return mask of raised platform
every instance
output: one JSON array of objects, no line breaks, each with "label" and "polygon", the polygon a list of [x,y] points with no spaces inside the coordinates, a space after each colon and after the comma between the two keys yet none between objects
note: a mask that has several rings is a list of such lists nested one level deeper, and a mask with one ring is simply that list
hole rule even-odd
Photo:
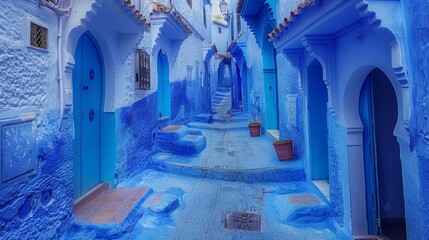
[{"label": "raised platform", "polygon": [[[201,152],[198,156],[185,156],[166,153],[160,153],[152,157],[151,168],[166,172],[201,178],[206,178],[230,181],[251,182],[280,182],[301,181],[305,181],[305,172],[303,166],[303,161],[297,160],[285,161],[279,161],[276,154],[269,137],[265,135],[258,137],[250,137],[246,123],[238,122],[239,123],[217,124],[205,124],[210,125],[219,126],[219,128],[213,128],[200,131],[206,136],[208,143],[206,149]],[[234,125],[243,126],[237,129],[233,127]]]}]

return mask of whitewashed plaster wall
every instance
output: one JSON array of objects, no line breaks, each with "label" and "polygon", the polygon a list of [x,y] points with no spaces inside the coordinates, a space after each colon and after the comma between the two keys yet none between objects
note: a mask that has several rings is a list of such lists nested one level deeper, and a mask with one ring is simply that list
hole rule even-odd
[{"label": "whitewashed plaster wall", "polygon": [[[57,15],[47,8],[41,7],[34,3],[20,0],[21,1],[0,1],[1,12],[0,17],[0,54],[0,79],[0,111],[29,107],[36,111],[57,109],[59,105],[58,99],[59,89],[57,78],[57,47],[58,21]],[[48,49],[44,50],[31,47],[29,42],[30,22],[31,21],[48,28]]]}]

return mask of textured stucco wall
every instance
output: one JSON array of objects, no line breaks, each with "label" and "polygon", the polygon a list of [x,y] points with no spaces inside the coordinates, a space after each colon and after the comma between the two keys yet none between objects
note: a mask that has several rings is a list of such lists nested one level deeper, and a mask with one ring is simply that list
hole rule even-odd
[{"label": "textured stucco wall", "polygon": [[[1,99],[0,104],[0,109],[11,108],[13,109],[25,107],[33,107],[38,109],[46,107],[55,107],[57,101],[51,101],[58,95],[57,82],[55,78],[56,72],[56,49],[57,19],[56,15],[50,11],[43,8],[38,7],[34,4],[29,4],[25,1],[1,1],[0,32],[0,60],[2,63],[0,66],[0,95]],[[31,47],[28,39],[29,35],[29,26],[31,20],[36,23],[49,28],[48,43],[48,50],[42,50]],[[47,92],[51,94],[47,98]]]},{"label": "textured stucco wall", "polygon": [[428,101],[429,89],[429,82],[426,80],[429,75],[429,64],[427,60],[429,57],[429,48],[428,44],[429,34],[429,22],[427,21],[429,8],[429,2],[422,0],[417,0],[412,2],[406,1],[402,1],[405,16],[407,21],[405,26],[408,43],[408,50],[410,54],[406,55],[410,77],[415,80],[412,83],[412,95],[410,129],[411,138],[412,164],[414,172],[411,184],[418,186],[418,193],[413,194],[414,198],[410,199],[414,205],[412,207],[412,216],[418,226],[413,226],[410,236],[414,239],[425,239],[429,238],[429,227],[427,223],[429,220],[429,193],[427,190],[429,186],[429,143],[428,139],[429,105]]},{"label": "textured stucco wall", "polygon": [[349,178],[348,171],[349,171],[347,158],[347,130],[338,124],[335,118],[331,113],[327,113],[328,135],[328,145],[329,167],[330,202],[332,210],[332,214],[336,222],[342,227],[344,227],[346,232],[350,232],[351,228],[351,217],[350,194],[348,190],[349,182]]},{"label": "textured stucco wall", "polygon": [[[247,45],[247,52],[248,60],[247,64],[248,69],[247,73],[248,73],[249,98],[251,107],[250,112],[253,116],[258,113],[257,108],[260,108],[259,114],[259,118],[262,124],[262,127],[264,127],[265,117],[265,103],[264,84],[263,69],[262,56],[262,52],[257,43],[255,38],[253,34],[249,34]],[[256,97],[259,97],[259,102],[256,102]]]},{"label": "textured stucco wall", "polygon": [[[290,62],[281,53],[277,55],[278,92],[278,96],[279,104],[278,102],[279,112],[279,123],[280,139],[292,139],[294,146],[294,157],[300,159],[308,159],[308,154],[306,149],[308,145],[307,133],[307,112],[305,96],[305,90],[299,87],[298,76],[297,70],[291,66]],[[297,100],[296,109],[296,127],[288,123],[288,114],[287,99],[288,95],[296,95]]]},{"label": "textured stucco wall", "polygon": [[[71,217],[72,205],[72,190],[73,128],[71,119],[63,121],[62,128],[58,131],[58,83],[56,77],[57,70],[56,63],[56,54],[57,18],[56,14],[31,2],[21,0],[15,1],[0,1],[0,118],[13,117],[30,112],[36,112],[36,126],[35,131],[37,142],[36,152],[38,157],[36,170],[33,174],[5,183],[0,191],[0,239],[58,239],[64,231],[67,223]],[[48,28],[48,51],[41,50],[29,47],[28,38],[30,19]]]}]

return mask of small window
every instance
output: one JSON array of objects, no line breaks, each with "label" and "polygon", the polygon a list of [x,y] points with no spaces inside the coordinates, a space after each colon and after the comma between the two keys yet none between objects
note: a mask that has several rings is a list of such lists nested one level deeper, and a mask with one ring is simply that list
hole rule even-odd
[{"label": "small window", "polygon": [[147,52],[142,49],[137,49],[135,53],[135,88],[139,90],[150,90],[150,56]]},{"label": "small window", "polygon": [[30,25],[30,45],[34,47],[46,50],[48,49],[48,29],[33,22],[31,22]]},{"label": "small window", "polygon": [[192,0],[187,0],[188,7],[189,6],[192,10]]},{"label": "small window", "polygon": [[222,30],[221,27],[218,27],[218,33],[221,34],[222,34]]}]

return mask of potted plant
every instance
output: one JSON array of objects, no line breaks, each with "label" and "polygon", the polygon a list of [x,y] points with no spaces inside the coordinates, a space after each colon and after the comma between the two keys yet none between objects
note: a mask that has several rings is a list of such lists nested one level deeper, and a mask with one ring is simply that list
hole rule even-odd
[{"label": "potted plant", "polygon": [[248,126],[251,137],[256,137],[260,136],[260,134],[261,124],[258,122],[252,122],[248,124]]},{"label": "potted plant", "polygon": [[259,97],[260,96],[255,96],[255,101],[252,105],[251,115],[251,121],[248,125],[249,130],[251,137],[256,137],[260,136],[261,129],[260,116]]},{"label": "potted plant", "polygon": [[293,159],[293,149],[292,140],[280,140],[272,143],[276,151],[278,157],[280,161],[290,160]]}]

